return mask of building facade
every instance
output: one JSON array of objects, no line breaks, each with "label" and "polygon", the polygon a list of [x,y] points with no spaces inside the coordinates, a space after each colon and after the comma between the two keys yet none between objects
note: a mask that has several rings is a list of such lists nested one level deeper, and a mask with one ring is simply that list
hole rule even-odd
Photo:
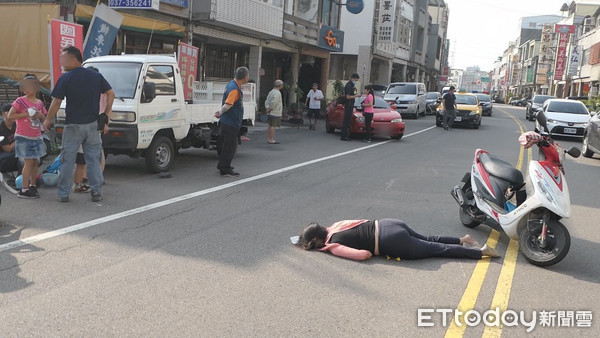
[{"label": "building facade", "polygon": [[[425,82],[430,90],[438,90],[438,79],[447,63],[447,42],[448,10],[444,0],[376,0],[374,1],[365,1],[365,7],[362,13],[355,15],[342,11],[340,29],[344,31],[347,37],[342,52],[332,54],[331,60],[330,79],[345,80],[353,73],[358,73],[361,77],[361,83],[367,84],[371,83],[386,85],[391,82],[404,81]],[[357,22],[371,22],[371,25],[357,25]]]},{"label": "building facade", "polygon": [[[266,95],[272,86],[275,79],[282,79],[288,86],[288,102],[302,100],[301,91],[306,94],[314,81],[325,89],[329,78],[330,56],[331,51],[343,51],[345,33],[338,28],[343,7],[336,0],[160,0],[159,10],[145,9],[132,10],[117,9],[125,18],[109,54],[126,54],[142,53],[172,54],[177,51],[179,42],[188,42],[199,48],[199,64],[197,70],[197,79],[201,81],[227,81],[231,79],[237,66],[246,66],[250,69],[252,81],[256,82],[262,96]],[[40,41],[37,55],[48,55],[46,43],[45,14],[53,18],[83,24],[85,34],[93,14],[97,0],[38,0],[10,1],[0,0],[0,6],[4,9],[16,7],[12,12],[18,13],[30,11],[34,7],[45,6],[38,16],[44,20],[32,41]],[[32,67],[20,66],[21,72],[37,72],[43,79],[49,72],[49,63],[47,58]],[[19,78],[11,62],[0,57],[0,76]],[[11,26],[10,18],[2,17],[1,25]],[[23,16],[17,16],[12,25],[18,26],[23,23],[17,20]]]}]

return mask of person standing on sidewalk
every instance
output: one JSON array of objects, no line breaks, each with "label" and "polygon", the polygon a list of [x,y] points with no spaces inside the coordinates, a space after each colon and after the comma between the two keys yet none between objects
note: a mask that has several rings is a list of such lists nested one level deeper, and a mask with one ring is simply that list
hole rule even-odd
[{"label": "person standing on sidewalk", "polygon": [[223,97],[221,110],[215,113],[215,118],[219,119],[220,134],[219,135],[219,149],[220,147],[219,161],[217,167],[222,177],[235,177],[241,175],[234,171],[231,163],[237,149],[240,129],[243,121],[244,112],[243,101],[243,95],[241,87],[249,81],[249,70],[245,67],[240,67],[236,69],[234,79],[227,84]]},{"label": "person standing on sidewalk", "polygon": [[[102,192],[103,176],[101,168],[102,144],[99,127],[103,133],[107,133],[115,94],[104,77],[98,72],[82,67],[83,58],[80,50],[72,46],[63,49],[60,59],[61,65],[66,72],[59,79],[51,94],[53,98],[49,111],[48,117],[44,123],[44,127],[48,130],[51,121],[56,115],[63,99],[67,98],[65,126],[62,137],[62,169],[59,174],[58,191],[58,198],[60,202],[68,202],[73,183],[74,168],[78,149],[82,145],[85,161],[87,165],[87,173],[91,189],[92,201],[99,202],[103,199]],[[99,117],[98,110],[101,94],[106,94],[107,99],[105,111]]]},{"label": "person standing on sidewalk", "polygon": [[279,79],[274,82],[274,87],[269,93],[266,99],[265,103],[266,113],[268,117],[268,138],[267,142],[270,144],[280,144],[275,139],[275,129],[281,126],[281,121],[283,109],[282,96],[280,91],[283,87],[283,82]]},{"label": "person standing on sidewalk", "polygon": [[355,73],[352,74],[350,79],[345,86],[344,93],[346,100],[344,110],[344,117],[342,129],[341,134],[341,141],[351,141],[349,134],[349,129],[354,109],[355,99],[361,95],[356,93],[356,83],[359,79],[359,75]]},{"label": "person standing on sidewalk", "polygon": [[[317,121],[320,117],[321,107],[321,103],[324,98],[322,91],[318,89],[318,84],[313,82],[312,88],[307,95],[306,104],[308,107],[308,115],[310,127],[308,128],[311,130],[316,130]],[[315,121],[313,125],[311,118],[314,117]]]},{"label": "person standing on sidewalk", "polygon": [[443,121],[443,126],[445,130],[449,130],[451,128],[456,117],[457,109],[456,102],[455,87],[450,85],[449,92],[444,95],[442,100],[442,104],[444,112]]}]

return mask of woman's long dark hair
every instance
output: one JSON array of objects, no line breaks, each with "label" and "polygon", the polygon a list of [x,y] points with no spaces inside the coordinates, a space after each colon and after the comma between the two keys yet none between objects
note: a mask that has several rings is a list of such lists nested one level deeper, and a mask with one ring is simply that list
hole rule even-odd
[{"label": "woman's long dark hair", "polygon": [[300,239],[299,244],[306,250],[317,249],[321,248],[325,246],[325,242],[328,234],[327,228],[324,227],[315,222],[314,222],[307,225],[304,229],[300,235]]},{"label": "woman's long dark hair", "polygon": [[368,94],[372,95],[373,99],[373,104],[374,106],[375,94],[372,86],[367,86],[364,88],[368,90]]}]

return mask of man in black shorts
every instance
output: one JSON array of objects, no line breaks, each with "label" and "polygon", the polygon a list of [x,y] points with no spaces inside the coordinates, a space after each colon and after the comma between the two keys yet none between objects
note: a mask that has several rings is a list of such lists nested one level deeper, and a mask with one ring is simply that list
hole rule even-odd
[{"label": "man in black shorts", "polygon": [[[310,125],[309,129],[316,130],[317,121],[320,117],[321,107],[321,103],[324,98],[322,91],[318,89],[318,84],[313,82],[312,88],[307,95],[306,104],[308,108],[308,116]],[[313,125],[312,121],[312,117],[314,117],[315,123]]]}]

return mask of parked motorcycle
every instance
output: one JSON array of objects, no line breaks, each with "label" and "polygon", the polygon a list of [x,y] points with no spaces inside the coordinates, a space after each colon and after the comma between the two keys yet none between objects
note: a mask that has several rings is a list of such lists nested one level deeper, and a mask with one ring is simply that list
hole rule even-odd
[{"label": "parked motorcycle", "polygon": [[454,187],[451,193],[459,205],[459,215],[462,225],[473,228],[490,219],[496,222],[511,239],[518,240],[521,253],[531,263],[538,266],[549,266],[560,262],[568,253],[570,246],[570,236],[568,230],[559,220],[570,217],[571,209],[569,192],[563,165],[565,153],[577,159],[582,152],[575,146],[566,151],[552,139],[547,127],[546,116],[539,112],[537,119],[549,136],[543,136],[534,132],[528,132],[520,136],[519,141],[526,148],[537,145],[540,151],[539,161],[532,160],[529,164],[527,179],[525,182],[522,172],[506,162],[481,149],[476,150],[471,172],[467,173],[460,184]]}]

